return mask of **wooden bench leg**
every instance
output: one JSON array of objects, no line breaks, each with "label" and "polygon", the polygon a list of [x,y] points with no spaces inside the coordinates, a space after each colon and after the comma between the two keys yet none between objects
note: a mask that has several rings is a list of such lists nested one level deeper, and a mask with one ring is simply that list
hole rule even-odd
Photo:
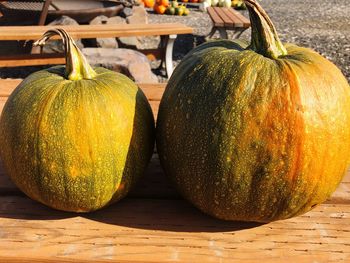
[{"label": "wooden bench leg", "polygon": [[166,71],[167,75],[167,76],[169,79],[173,71],[173,58],[172,60],[173,52],[173,48],[174,42],[177,37],[177,35],[162,35],[161,37],[160,48],[162,51],[164,55],[162,57],[161,62],[158,68],[158,69],[162,68],[163,64],[165,64]]},{"label": "wooden bench leg", "polygon": [[236,39],[240,37],[241,35],[247,28],[242,28],[244,29],[238,29],[234,32],[233,37],[233,39]]},{"label": "wooden bench leg", "polygon": [[158,68],[156,69],[160,70],[163,66],[164,62],[165,64],[165,59],[166,45],[168,41],[168,36],[166,35],[161,35],[160,38],[160,42],[159,49],[160,49],[162,54],[161,55],[161,62]]},{"label": "wooden bench leg", "polygon": [[169,35],[167,39],[165,57],[165,63],[167,75],[167,76],[169,79],[173,72],[173,48],[175,40],[177,37],[177,35]]},{"label": "wooden bench leg", "polygon": [[217,30],[218,29],[214,26],[213,26],[211,31],[207,36],[208,38],[212,38],[212,37],[215,33]]},{"label": "wooden bench leg", "polygon": [[218,28],[221,40],[222,39],[228,39],[228,36],[225,28]]}]

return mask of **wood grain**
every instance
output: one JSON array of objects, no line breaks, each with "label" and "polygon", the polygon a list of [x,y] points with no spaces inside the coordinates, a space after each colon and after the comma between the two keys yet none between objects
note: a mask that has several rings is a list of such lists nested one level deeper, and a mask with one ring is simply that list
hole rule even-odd
[{"label": "wood grain", "polygon": [[[350,262],[350,173],[348,172],[343,181],[329,200],[306,214],[291,219],[265,224],[220,221],[203,214],[180,197],[178,193],[167,180],[160,165],[158,156],[155,152],[146,173],[126,199],[94,213],[84,214],[67,213],[51,209],[26,197],[11,183],[0,164],[0,262],[17,263],[23,262],[44,263],[61,262],[66,263],[79,262],[83,263],[94,262],[100,263],[113,262],[203,262],[306,262]],[[140,84],[153,109],[155,114],[166,84]],[[0,80],[0,105],[6,101],[8,97],[21,80]]]},{"label": "wood grain", "polygon": [[224,22],[224,26],[227,28],[233,28],[235,24],[234,25],[234,21],[231,20],[229,16],[227,16],[227,15],[223,10],[223,8],[217,7],[213,7],[213,8],[217,14]]},{"label": "wood grain", "polygon": [[219,7],[210,7],[206,9],[208,13],[213,22],[215,27],[223,27],[227,29],[243,28],[247,28],[250,27],[250,21],[238,12],[231,8]]},{"label": "wood grain", "polygon": [[0,59],[0,67],[7,67],[28,66],[49,65],[56,65],[65,64],[65,59],[63,55],[41,54],[19,54],[21,55],[1,56]]},{"label": "wood grain", "polygon": [[[61,28],[66,30],[72,38],[93,38],[100,37],[100,38],[111,37],[144,36],[178,34],[193,34],[193,28],[177,23],[162,23],[160,24],[125,24],[111,25],[107,24],[101,25],[76,25],[62,26],[58,25],[52,26],[12,26],[0,27],[0,40],[35,40],[40,38],[47,30],[55,28]],[[51,38],[54,39],[59,39],[58,35]]]},{"label": "wood grain", "polygon": [[214,26],[219,27],[224,27],[225,24],[223,20],[217,13],[214,8],[210,7],[206,9],[208,10],[207,11],[214,24]]},{"label": "wood grain", "polygon": [[247,27],[246,28],[250,27],[251,23],[250,25],[250,20],[245,17],[240,13],[231,8],[228,8],[228,10],[235,18],[243,23],[243,27]]},{"label": "wood grain", "polygon": [[350,205],[341,205],[325,204],[302,216],[287,220],[261,225],[254,223],[231,222],[219,221],[203,214],[183,200],[126,199],[107,208],[94,213],[78,215],[51,210],[25,197],[0,197],[1,238],[0,243],[0,255],[10,260],[18,255],[24,258],[39,258],[46,259],[55,258],[61,261],[65,259],[94,260],[123,260],[147,262],[181,261],[194,262],[199,259],[203,262],[213,262],[220,258],[221,262],[231,262],[233,258],[237,260],[250,260],[254,258],[263,258],[267,262],[290,258],[295,262],[307,262],[312,259],[333,262],[350,259]]}]

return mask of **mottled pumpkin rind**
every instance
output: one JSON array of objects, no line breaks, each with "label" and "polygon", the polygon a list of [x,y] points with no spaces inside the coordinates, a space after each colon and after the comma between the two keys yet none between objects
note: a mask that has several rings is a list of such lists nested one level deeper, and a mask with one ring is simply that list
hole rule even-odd
[{"label": "mottled pumpkin rind", "polygon": [[124,75],[101,68],[95,69],[97,76],[93,79],[85,79],[74,81],[64,79],[65,67],[55,67],[31,74],[14,90],[4,107],[0,121],[0,154],[7,173],[18,187],[31,198],[54,208],[67,211],[87,212],[101,208],[124,197],[144,171],[152,155],[154,143],[154,119],[149,103],[140,89]]},{"label": "mottled pumpkin rind", "polygon": [[345,78],[333,64],[312,50],[286,44],[288,55],[277,59],[270,59],[246,48],[248,43],[220,40],[206,43],[196,48],[178,65],[169,81],[160,105],[157,121],[157,147],[162,165],[167,175],[186,199],[205,212],[221,219],[265,222],[292,217],[306,212],[316,205],[326,200],[336,188],[345,173],[349,163],[350,137],[350,95],[349,86]]}]

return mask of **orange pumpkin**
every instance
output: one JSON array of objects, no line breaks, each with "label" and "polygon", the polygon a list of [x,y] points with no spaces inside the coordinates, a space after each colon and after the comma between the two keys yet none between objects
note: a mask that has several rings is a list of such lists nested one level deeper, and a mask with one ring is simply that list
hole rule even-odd
[{"label": "orange pumpkin", "polygon": [[145,0],[143,1],[145,6],[145,7],[149,7],[150,8],[154,7],[155,3],[155,1],[153,0]]},{"label": "orange pumpkin", "polygon": [[154,11],[158,14],[164,14],[166,10],[166,7],[162,5],[156,4],[154,6]]},{"label": "orange pumpkin", "polygon": [[161,6],[168,7],[169,5],[169,0],[157,0],[156,3],[157,4],[160,6],[163,5]]}]

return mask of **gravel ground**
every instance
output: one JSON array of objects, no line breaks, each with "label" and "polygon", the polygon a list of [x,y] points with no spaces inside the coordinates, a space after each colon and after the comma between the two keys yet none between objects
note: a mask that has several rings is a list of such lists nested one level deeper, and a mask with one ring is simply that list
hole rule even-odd
[{"label": "gravel ground", "polygon": [[[333,62],[339,67],[350,83],[350,0],[311,0],[307,1],[301,0],[262,0],[261,4],[272,19],[276,27],[282,41],[292,43],[311,48],[315,50]],[[189,50],[205,41],[205,36],[210,32],[212,25],[211,21],[208,15],[195,8],[191,8],[191,13],[188,17],[181,16],[157,15],[149,11],[149,23],[154,23],[177,22],[185,24],[194,28],[194,35],[182,35],[177,38],[174,48],[174,63],[177,64]],[[39,67],[25,67],[27,68],[7,69],[0,69],[0,77],[24,77],[31,72],[37,70]],[[160,81],[165,81],[164,74],[164,70],[160,71],[155,70],[155,73],[159,74]],[[156,47],[157,42],[151,40],[146,43],[147,48]],[[241,38],[250,40],[250,30],[246,30],[241,37]],[[155,68],[160,64],[156,61],[151,67]],[[247,11],[241,11],[243,15],[248,16]]]},{"label": "gravel ground", "polygon": [[[272,19],[283,42],[290,42],[301,46],[308,47],[315,50],[334,63],[339,67],[350,83],[350,0],[311,0],[307,1],[303,0],[263,0],[260,3]],[[210,32],[211,28],[211,21],[208,15],[197,10],[193,9],[189,17],[167,16],[163,16],[152,14],[148,15],[150,23],[163,22],[179,22],[195,28],[194,36],[181,36],[175,44],[175,59],[181,59],[194,45],[204,41],[204,36]],[[241,37],[241,38],[250,40],[250,30],[246,30]],[[248,13],[243,10],[243,14],[248,17]]]}]

